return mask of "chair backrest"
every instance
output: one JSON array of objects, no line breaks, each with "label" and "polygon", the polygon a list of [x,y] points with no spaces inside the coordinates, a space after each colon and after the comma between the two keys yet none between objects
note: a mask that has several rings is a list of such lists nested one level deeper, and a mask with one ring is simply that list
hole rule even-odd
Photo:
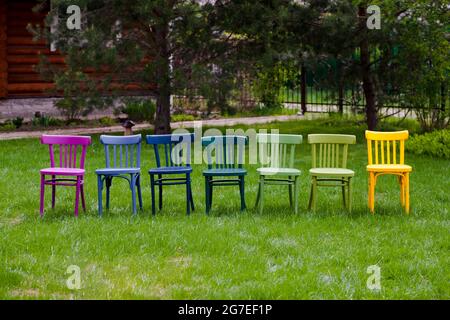
[{"label": "chair backrest", "polygon": [[280,168],[294,168],[296,146],[303,143],[303,137],[300,135],[278,134],[258,134],[257,138],[259,153],[259,161],[263,167]]},{"label": "chair backrest", "polygon": [[248,139],[246,136],[228,135],[222,136],[207,136],[202,138],[201,140],[207,155],[208,168],[211,169],[214,167],[217,169],[223,169],[242,168],[245,160],[245,147],[248,143]]},{"label": "chair backrest", "polygon": [[[152,145],[154,150],[156,160],[156,164],[158,168],[162,166],[171,167],[184,166],[190,166],[191,162],[191,146],[195,138],[195,133],[187,133],[185,134],[176,134],[154,135],[147,135],[146,140],[147,144]],[[159,147],[163,146],[163,154],[164,158],[161,159]]]},{"label": "chair backrest", "polygon": [[[132,168],[130,167],[138,168],[140,167],[140,163],[141,145],[142,137],[139,133],[139,135],[125,136],[116,136],[102,135],[100,138],[101,143],[104,145],[106,165],[106,168]],[[112,161],[110,160],[112,155]]]},{"label": "chair backrest", "polygon": [[[50,163],[52,168],[56,167],[67,168],[77,168],[84,169],[85,165],[85,159],[87,150],[87,146],[91,144],[91,137],[87,136],[74,136],[52,135],[42,135],[40,140],[42,144],[49,145]],[[59,156],[59,162],[58,159],[58,154]]]},{"label": "chair backrest", "polygon": [[384,132],[366,131],[366,135],[368,151],[368,165],[379,164],[404,164],[404,158],[405,140],[409,138],[409,133],[406,129],[405,131],[393,132]]},{"label": "chair backrest", "polygon": [[356,136],[352,135],[330,134],[310,134],[308,137],[308,143],[312,145],[312,168],[347,168],[348,148],[348,144],[356,144]]}]

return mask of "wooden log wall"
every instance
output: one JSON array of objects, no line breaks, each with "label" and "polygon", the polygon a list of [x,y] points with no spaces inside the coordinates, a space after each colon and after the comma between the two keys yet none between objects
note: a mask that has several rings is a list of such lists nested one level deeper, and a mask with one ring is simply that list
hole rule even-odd
[{"label": "wooden log wall", "polygon": [[36,65],[39,64],[40,54],[44,54],[49,56],[52,62],[60,64],[64,64],[64,59],[56,53],[51,52],[48,44],[44,40],[34,41],[33,37],[27,29],[28,24],[35,25],[39,24],[44,26],[44,21],[46,16],[46,12],[33,12],[33,9],[36,5],[38,1],[30,0],[17,1],[13,0],[6,0],[7,4],[7,52],[8,74],[8,97],[37,96],[46,95],[48,89],[52,88],[53,84],[47,81],[44,81],[36,70]]},{"label": "wooden log wall", "polygon": [[[51,52],[50,47],[44,40],[34,41],[31,33],[26,29],[29,24],[34,26],[38,24],[42,26],[45,24],[46,12],[32,12],[38,1],[36,0],[0,0],[0,98],[34,97],[49,96],[50,89],[54,88],[53,82],[43,80],[36,68],[40,61],[40,55],[45,54],[51,63],[56,66],[64,67],[64,57],[57,52]],[[151,85],[143,89],[138,83],[130,83],[121,85],[115,84],[115,89],[123,90],[123,94],[130,95],[135,95],[148,94],[155,86]],[[108,75],[108,70],[106,69],[100,72],[92,70],[85,70],[92,78],[99,78]]]},{"label": "wooden log wall", "polygon": [[8,74],[7,53],[7,27],[6,29],[7,21],[6,0],[0,0],[0,98],[5,98],[8,93],[7,89],[8,83]]}]

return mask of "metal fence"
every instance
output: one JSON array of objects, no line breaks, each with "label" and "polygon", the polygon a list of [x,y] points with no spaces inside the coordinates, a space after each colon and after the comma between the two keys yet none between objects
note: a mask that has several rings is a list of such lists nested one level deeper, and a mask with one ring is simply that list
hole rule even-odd
[{"label": "metal fence", "polygon": [[[361,82],[351,84],[339,79],[336,63],[329,63],[322,69],[318,68],[314,70],[304,67],[296,72],[281,69],[278,73],[272,74],[274,86],[277,91],[278,103],[286,109],[295,110],[299,112],[355,114],[364,114],[366,103]],[[240,110],[249,110],[263,106],[264,102],[255,92],[258,80],[243,77],[237,80],[239,83],[238,87],[229,98],[233,106]],[[392,92],[388,99],[378,110],[379,115],[412,118],[416,117],[414,109],[401,104],[401,95]],[[178,108],[183,111],[191,107],[198,109],[205,109],[206,100],[199,95],[194,98],[188,98],[180,95],[176,97],[177,104],[186,106]],[[442,95],[441,107],[447,110],[450,99],[450,94]],[[265,79],[268,91],[274,90],[269,76],[269,80]],[[280,82],[284,85],[279,87]]]}]

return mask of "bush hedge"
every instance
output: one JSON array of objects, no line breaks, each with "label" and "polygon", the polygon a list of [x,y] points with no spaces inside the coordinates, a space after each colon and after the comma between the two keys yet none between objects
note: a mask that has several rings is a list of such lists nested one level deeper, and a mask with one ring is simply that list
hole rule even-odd
[{"label": "bush hedge", "polygon": [[136,122],[142,122],[147,121],[151,123],[153,122],[156,109],[156,106],[154,102],[150,100],[131,100],[127,101],[125,105],[121,110],[122,113],[127,114],[129,119]]},{"label": "bush hedge", "polygon": [[450,159],[450,130],[440,130],[420,135],[415,135],[411,137],[408,141],[406,145],[406,149],[411,152],[416,154],[423,155],[429,155],[435,157]]}]

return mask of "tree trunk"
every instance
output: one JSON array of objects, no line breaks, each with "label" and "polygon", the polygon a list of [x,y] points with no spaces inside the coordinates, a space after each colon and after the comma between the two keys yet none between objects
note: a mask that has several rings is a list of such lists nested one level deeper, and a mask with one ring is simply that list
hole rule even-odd
[{"label": "tree trunk", "polygon": [[171,115],[170,111],[171,105],[171,92],[172,94],[171,80],[169,46],[168,40],[169,26],[168,24],[155,27],[155,35],[159,48],[159,56],[155,58],[156,68],[156,80],[158,88],[158,92],[156,106],[156,115],[154,124],[155,134],[167,134],[171,133],[171,125],[170,127]]},{"label": "tree trunk", "polygon": [[336,69],[337,74],[338,94],[338,111],[340,115],[344,115],[344,85],[343,80],[342,67],[338,57],[336,57],[337,65],[337,71]]},{"label": "tree trunk", "polygon": [[358,11],[359,21],[359,25],[360,31],[362,35],[360,45],[360,52],[361,74],[362,78],[364,95],[366,100],[366,119],[369,130],[375,130],[378,123],[378,117],[376,107],[376,97],[374,84],[370,70],[370,53],[368,40],[367,35],[367,27],[366,23],[367,19],[366,14],[366,9],[364,6],[360,6]]},{"label": "tree trunk", "polygon": [[302,62],[301,71],[301,107],[302,113],[304,116],[307,111],[307,87],[306,68],[305,66]]},{"label": "tree trunk", "polygon": [[155,134],[167,134],[171,133],[171,128],[170,123],[171,119],[170,108],[171,107],[170,100],[171,95],[169,91],[160,89],[156,104],[156,115],[154,125],[155,130]]}]

